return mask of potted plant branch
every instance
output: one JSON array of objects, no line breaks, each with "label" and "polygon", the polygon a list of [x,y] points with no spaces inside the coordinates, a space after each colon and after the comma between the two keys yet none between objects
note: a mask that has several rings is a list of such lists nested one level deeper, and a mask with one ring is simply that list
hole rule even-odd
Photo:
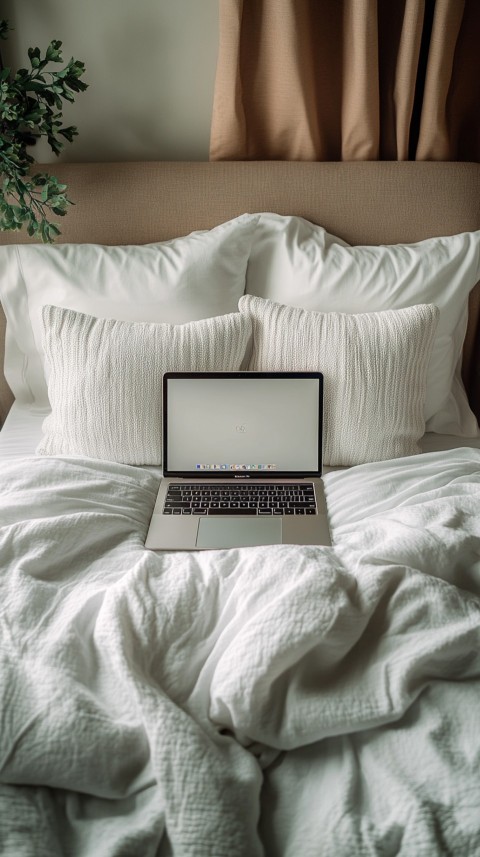
[{"label": "potted plant branch", "polygon": [[[42,56],[40,48],[29,48],[28,53],[30,68],[21,68],[15,73],[4,66],[0,53],[0,167],[2,182],[0,189],[0,227],[1,231],[27,229],[29,236],[51,243],[60,233],[58,225],[50,220],[51,216],[63,217],[72,201],[66,195],[67,187],[50,174],[33,172],[34,159],[28,150],[43,136],[56,156],[60,153],[65,141],[71,142],[78,132],[75,126],[64,126],[62,117],[63,101],[73,102],[76,94],[85,90],[88,86],[81,79],[85,69],[84,63],[72,58],[61,70],[51,71],[46,67],[53,63],[63,64],[60,41],[53,39]],[[0,39],[6,39],[10,28],[7,21],[0,19]]]}]

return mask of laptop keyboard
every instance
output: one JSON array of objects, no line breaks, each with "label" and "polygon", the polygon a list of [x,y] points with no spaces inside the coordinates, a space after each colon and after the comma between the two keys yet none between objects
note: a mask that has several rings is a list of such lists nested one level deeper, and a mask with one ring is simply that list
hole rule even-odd
[{"label": "laptop keyboard", "polygon": [[264,484],[243,484],[228,486],[224,485],[189,483],[170,483],[162,514],[177,515],[224,515],[228,516],[243,515],[311,515],[317,512],[313,483]]}]

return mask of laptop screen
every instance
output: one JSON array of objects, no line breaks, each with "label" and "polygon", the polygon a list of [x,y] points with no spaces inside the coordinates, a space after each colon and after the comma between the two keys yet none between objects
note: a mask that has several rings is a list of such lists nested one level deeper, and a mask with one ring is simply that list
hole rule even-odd
[{"label": "laptop screen", "polygon": [[321,473],[323,379],[321,373],[268,373],[241,372],[237,373],[165,373],[163,394],[164,475],[184,475],[206,478],[231,476],[250,478],[302,475],[317,476]]}]

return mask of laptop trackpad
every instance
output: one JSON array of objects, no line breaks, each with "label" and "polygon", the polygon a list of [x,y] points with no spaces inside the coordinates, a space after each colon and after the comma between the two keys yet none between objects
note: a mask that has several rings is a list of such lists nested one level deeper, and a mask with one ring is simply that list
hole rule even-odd
[{"label": "laptop trackpad", "polygon": [[200,518],[197,535],[196,548],[228,548],[259,545],[282,544],[282,525],[281,518],[272,518],[263,519],[235,518],[231,519],[223,518]]}]

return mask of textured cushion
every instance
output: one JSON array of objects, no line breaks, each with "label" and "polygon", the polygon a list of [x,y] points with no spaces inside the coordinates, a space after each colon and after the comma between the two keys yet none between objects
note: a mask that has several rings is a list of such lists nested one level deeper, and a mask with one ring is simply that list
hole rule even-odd
[{"label": "textured cushion", "polygon": [[35,245],[13,245],[0,247],[0,300],[3,304],[8,321],[5,363],[5,374],[18,401],[38,407],[48,408],[42,345],[42,307],[47,304],[61,306],[99,317],[130,321],[148,321],[178,324],[237,311],[238,298],[244,293],[247,261],[258,216],[244,215],[207,231],[199,232],[161,243],[138,246],[102,246],[93,244]]},{"label": "textured cushion", "polygon": [[[419,451],[418,441],[425,431],[424,406],[427,368],[439,314],[437,308],[431,305],[421,305],[405,309],[363,314],[321,313],[294,308],[252,296],[245,296],[239,300],[240,312],[253,321],[253,345],[248,369],[256,371],[321,371],[324,375],[324,464],[329,465],[351,465],[413,454]],[[301,444],[301,425],[297,440]]]},{"label": "textured cushion", "polygon": [[[44,435],[37,450],[40,454],[77,455],[112,460],[132,464],[160,464],[162,459],[162,376],[165,371],[232,371],[240,368],[251,333],[249,317],[234,313],[180,325],[133,322],[98,319],[85,314],[48,305],[43,310],[45,351],[49,368],[48,391],[53,411],[44,420]],[[196,419],[192,413],[192,431]]]},{"label": "textured cushion", "polygon": [[257,228],[247,271],[247,292],[280,303],[323,312],[363,313],[433,303],[440,309],[440,315],[428,371],[425,413],[428,431],[471,436],[478,434],[477,422],[470,409],[461,378],[461,360],[468,315],[468,294],[480,278],[480,231],[429,239],[413,244],[369,246],[350,246],[321,227],[301,218],[266,213],[261,215]]}]

